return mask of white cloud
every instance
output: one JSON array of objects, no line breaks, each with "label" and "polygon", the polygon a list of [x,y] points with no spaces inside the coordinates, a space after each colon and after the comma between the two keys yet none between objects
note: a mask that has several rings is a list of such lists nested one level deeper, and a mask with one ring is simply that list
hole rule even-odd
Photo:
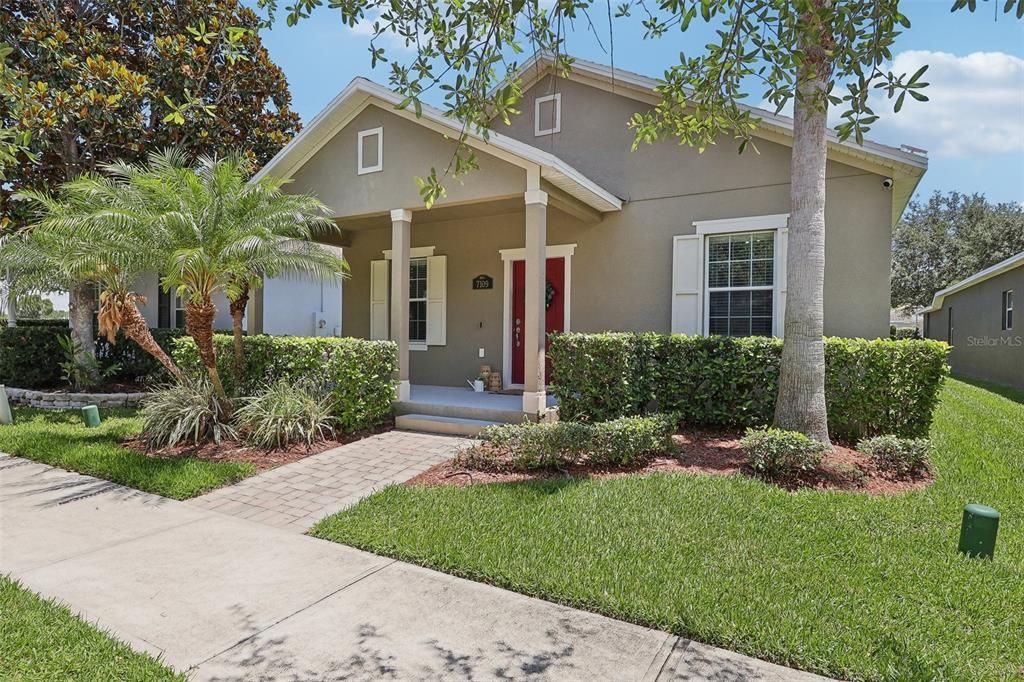
[{"label": "white cloud", "polygon": [[923,92],[930,98],[927,102],[913,101],[909,96],[899,114],[892,113],[893,102],[882,95],[873,95],[871,105],[880,118],[869,137],[890,138],[927,149],[933,156],[965,157],[977,154],[1024,151],[1024,59],[1002,52],[976,52],[964,56],[932,51],[906,51],[896,55],[891,68],[895,74],[912,74],[925,63],[930,66],[922,79],[930,84]]}]

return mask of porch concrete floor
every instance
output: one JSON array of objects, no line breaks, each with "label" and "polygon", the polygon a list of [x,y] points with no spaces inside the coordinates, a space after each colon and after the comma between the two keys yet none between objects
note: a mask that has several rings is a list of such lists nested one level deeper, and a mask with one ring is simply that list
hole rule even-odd
[{"label": "porch concrete floor", "polygon": [[[464,387],[456,387],[412,384],[410,388],[410,398],[408,403],[477,408],[505,411],[522,411],[522,395],[500,394],[486,392],[478,393],[472,390],[468,384]],[[556,406],[558,401],[549,393],[547,397],[547,404],[549,408]]]}]

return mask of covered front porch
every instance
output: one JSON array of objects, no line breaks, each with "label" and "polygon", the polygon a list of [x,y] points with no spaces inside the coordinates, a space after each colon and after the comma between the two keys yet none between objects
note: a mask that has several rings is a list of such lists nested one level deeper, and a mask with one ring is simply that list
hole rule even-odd
[{"label": "covered front porch", "polygon": [[[395,402],[396,426],[401,429],[436,432],[458,435],[475,435],[484,427],[496,424],[517,423],[538,418],[538,413],[529,413],[524,410],[522,395],[517,392],[477,392],[468,386],[463,387],[410,384],[408,398]],[[545,394],[543,411],[557,407],[557,401],[553,395]]]}]

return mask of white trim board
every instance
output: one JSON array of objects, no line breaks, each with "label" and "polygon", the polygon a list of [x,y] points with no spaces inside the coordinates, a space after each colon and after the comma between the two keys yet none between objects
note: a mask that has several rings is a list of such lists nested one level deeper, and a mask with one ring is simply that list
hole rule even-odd
[{"label": "white trim board", "polygon": [[[536,97],[534,101],[534,131],[535,137],[550,135],[560,132],[561,114],[561,93],[554,93],[554,94]],[[554,113],[554,122],[552,128],[541,128],[541,105],[551,101]]]},{"label": "white trim board", "polygon": [[[428,246],[424,247],[413,247],[409,249],[409,255],[410,259],[415,258],[420,258],[429,257],[435,255],[435,246]],[[382,252],[385,259],[390,260],[393,258],[393,250],[387,249]]]},{"label": "white trim board", "polygon": [[[376,128],[359,131],[357,137],[357,174],[360,175],[383,171],[383,127]],[[376,136],[377,140],[377,163],[373,166],[364,166],[363,158],[364,150],[364,138]]]},{"label": "white trim board", "polygon": [[[521,388],[523,384],[513,384],[511,380],[511,325],[512,267],[513,261],[525,260],[526,254],[525,248],[500,249],[499,251],[503,264],[502,344],[502,380],[505,388]],[[545,247],[545,258],[565,258],[565,300],[563,326],[564,331],[571,331],[571,259],[577,244],[549,245]]]},{"label": "white trim board", "polygon": [[958,292],[1020,266],[1024,266],[1024,250],[1022,252],[1010,257],[963,280],[939,291],[934,296],[931,306],[920,312],[925,313],[936,312],[941,309],[945,297]]}]

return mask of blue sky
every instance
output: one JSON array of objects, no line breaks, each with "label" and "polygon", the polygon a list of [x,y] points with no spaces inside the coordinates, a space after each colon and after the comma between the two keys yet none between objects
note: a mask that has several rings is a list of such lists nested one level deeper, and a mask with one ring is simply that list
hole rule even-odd
[{"label": "blue sky", "polygon": [[[911,72],[927,62],[930,103],[907,102],[899,115],[877,106],[883,116],[868,138],[891,145],[908,144],[929,150],[930,166],[918,192],[925,197],[934,190],[980,192],[993,200],[1024,202],[1024,22],[993,11],[1003,1],[981,3],[977,13],[949,13],[950,0],[905,0],[900,4],[913,26],[899,38],[893,50],[895,70]],[[371,71],[368,52],[368,24],[351,29],[342,25],[338,13],[324,8],[292,28],[282,20],[263,37],[273,59],[286,71],[296,110],[307,122],[354,77],[363,76],[387,84],[386,65]],[[614,65],[655,77],[678,60],[679,51],[696,52],[708,39],[707,31],[673,33],[656,40],[644,40],[639,24],[634,18],[614,21]],[[567,35],[567,51],[575,56],[611,64],[605,21],[601,43],[582,25]],[[402,62],[412,56],[395,40],[389,46],[389,55]],[[750,101],[758,102],[761,91],[755,91]]]}]

